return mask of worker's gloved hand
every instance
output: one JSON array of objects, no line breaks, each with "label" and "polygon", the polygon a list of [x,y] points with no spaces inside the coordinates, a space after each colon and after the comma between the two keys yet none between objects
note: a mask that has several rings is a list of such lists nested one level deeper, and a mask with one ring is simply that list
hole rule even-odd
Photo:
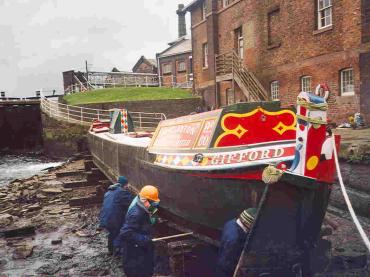
[{"label": "worker's gloved hand", "polygon": [[151,236],[147,235],[141,235],[140,241],[137,241],[137,244],[140,246],[145,246],[151,243],[152,239]]}]

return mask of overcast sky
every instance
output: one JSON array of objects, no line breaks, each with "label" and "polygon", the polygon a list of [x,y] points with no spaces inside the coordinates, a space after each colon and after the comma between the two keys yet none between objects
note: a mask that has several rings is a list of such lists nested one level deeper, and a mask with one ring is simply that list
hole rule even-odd
[{"label": "overcast sky", "polygon": [[[47,90],[54,89],[62,93],[62,72],[69,70],[85,70],[85,60],[88,60],[90,70],[101,71],[110,71],[114,66],[121,70],[130,70],[142,54],[149,58],[154,58],[156,53],[165,49],[168,42],[177,38],[177,18],[176,11],[179,3],[188,4],[192,0],[136,0],[132,1],[122,0],[0,0],[0,91],[6,91],[7,96],[33,96],[36,90],[42,88]],[[188,15],[187,20],[188,28],[190,23]]]}]

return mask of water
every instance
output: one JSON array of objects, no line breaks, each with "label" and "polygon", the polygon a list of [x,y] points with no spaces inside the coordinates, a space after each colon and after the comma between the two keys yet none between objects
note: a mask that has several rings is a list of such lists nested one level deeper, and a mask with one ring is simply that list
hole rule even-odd
[{"label": "water", "polygon": [[0,157],[0,186],[6,185],[13,180],[18,179],[27,178],[32,176],[38,173],[47,168],[54,167],[63,163],[59,162],[50,162],[46,160],[39,157],[32,156],[16,155],[4,155]]}]

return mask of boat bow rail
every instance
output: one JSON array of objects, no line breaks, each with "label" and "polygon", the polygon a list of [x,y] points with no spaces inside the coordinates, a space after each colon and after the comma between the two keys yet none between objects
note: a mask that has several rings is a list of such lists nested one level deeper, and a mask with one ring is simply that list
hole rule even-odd
[{"label": "boat bow rail", "polygon": [[[109,110],[97,109],[69,105],[50,100],[44,97],[41,97],[40,105],[43,112],[49,116],[58,120],[67,122],[86,126],[90,126],[93,121],[96,120],[104,121],[105,120],[110,120],[110,114]],[[146,130],[154,130],[161,121],[166,119],[166,115],[163,113],[130,112],[131,117],[134,123],[135,129]]]}]

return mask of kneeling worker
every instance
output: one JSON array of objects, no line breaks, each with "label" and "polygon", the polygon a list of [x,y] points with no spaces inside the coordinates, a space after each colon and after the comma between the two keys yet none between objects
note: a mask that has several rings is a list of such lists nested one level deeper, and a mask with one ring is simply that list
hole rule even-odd
[{"label": "kneeling worker", "polygon": [[107,192],[105,193],[104,198],[102,209],[100,215],[100,227],[104,228],[109,232],[108,239],[108,248],[109,254],[113,254],[114,250],[113,241],[119,233],[121,227],[124,221],[128,208],[134,197],[132,193],[128,190],[127,186],[128,182],[125,176],[120,176],[117,183],[109,187]]},{"label": "kneeling worker", "polygon": [[223,229],[220,245],[218,262],[217,263],[217,276],[232,276],[238,263],[239,259],[244,247],[245,242],[254,220],[257,210],[254,208],[249,208],[241,213],[238,219],[232,219],[226,223]]},{"label": "kneeling worker", "polygon": [[123,251],[123,267],[126,277],[148,277],[153,275],[154,269],[154,247],[152,241],[151,230],[154,223],[154,215],[160,202],[158,189],[153,186],[146,186],[141,189],[139,194],[130,207],[127,213],[124,225],[121,229],[119,235],[116,240],[116,244],[120,244]]}]

